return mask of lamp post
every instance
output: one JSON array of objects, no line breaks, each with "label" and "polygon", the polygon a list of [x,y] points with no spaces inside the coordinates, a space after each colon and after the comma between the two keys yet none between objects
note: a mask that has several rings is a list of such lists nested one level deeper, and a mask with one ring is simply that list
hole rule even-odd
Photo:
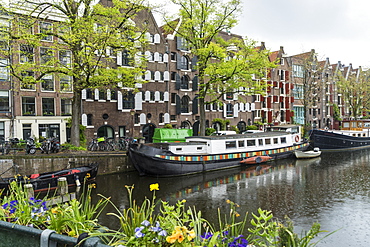
[{"label": "lamp post", "polygon": [[134,116],[136,112],[136,110],[134,109],[130,109],[130,113],[132,121],[132,125],[131,126],[132,130],[131,135],[133,139],[134,136]]}]

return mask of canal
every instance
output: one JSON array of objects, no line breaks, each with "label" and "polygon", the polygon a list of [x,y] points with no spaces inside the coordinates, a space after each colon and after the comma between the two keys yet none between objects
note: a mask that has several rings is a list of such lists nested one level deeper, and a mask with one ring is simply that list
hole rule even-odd
[{"label": "canal", "polygon": [[[286,215],[294,222],[295,232],[299,234],[303,231],[307,231],[314,222],[319,222],[323,230],[332,231],[338,231],[320,242],[317,246],[321,247],[344,246],[351,246],[362,247],[369,246],[370,240],[370,151],[357,151],[341,153],[323,153],[320,158],[305,160],[288,159],[271,162],[265,165],[225,170],[189,176],[167,178],[141,177],[135,172],[98,176],[96,192],[109,197],[120,210],[128,206],[128,198],[125,185],[135,185],[134,198],[141,202],[145,196],[152,198],[148,186],[153,183],[159,183],[161,189],[156,192],[157,197],[174,203],[178,200],[186,199],[188,206],[193,205],[202,212],[204,217],[209,220],[217,219],[217,207],[226,214],[228,208],[225,202],[228,199],[241,205],[239,213],[252,212],[256,213],[258,208],[271,210],[276,218],[283,220]],[[101,223],[111,228],[116,228],[117,222],[113,216],[102,216]],[[107,211],[114,212],[113,207],[109,207]]]}]

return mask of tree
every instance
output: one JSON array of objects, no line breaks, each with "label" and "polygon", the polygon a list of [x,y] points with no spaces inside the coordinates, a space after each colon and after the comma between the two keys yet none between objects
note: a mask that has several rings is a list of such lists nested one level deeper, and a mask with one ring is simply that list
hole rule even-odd
[{"label": "tree", "polygon": [[[112,0],[111,4],[104,6],[93,0],[86,0],[80,1],[74,0],[44,1],[22,0],[16,3],[12,3],[6,10],[11,17],[12,27],[6,30],[8,41],[11,45],[11,49],[2,49],[1,56],[13,59],[19,57],[24,60],[8,64],[12,76],[18,80],[21,85],[30,85],[41,82],[45,76],[52,74],[57,77],[67,76],[72,79],[73,90],[71,140],[72,144],[79,146],[79,128],[81,112],[81,98],[83,89],[88,88],[110,87],[112,85],[119,85],[127,87],[132,87],[142,71],[143,61],[138,54],[144,43],[141,33],[145,32],[145,26],[138,27],[133,21],[137,13],[145,9],[142,0]],[[113,53],[118,57],[124,53],[130,60],[130,67],[117,66],[112,57]],[[40,60],[36,61],[34,57],[34,48],[45,46],[40,53]],[[44,21],[38,33],[34,33],[31,31],[39,21]],[[44,41],[51,41],[46,46]]]},{"label": "tree", "polygon": [[346,106],[349,110],[349,113],[348,117],[356,119],[363,116],[365,112],[369,111],[370,107],[370,76],[369,71],[362,71],[361,68],[353,73],[350,72],[348,76],[343,76],[342,73],[337,74],[338,82],[338,87],[339,93],[341,93]]},{"label": "tree", "polygon": [[174,21],[171,17],[165,19],[166,24],[165,27],[167,31],[175,31],[179,37],[185,40],[189,49],[193,55],[197,57],[197,63],[196,68],[198,73],[199,83],[199,93],[200,135],[205,135],[205,104],[218,102],[224,93],[232,93],[241,88],[246,94],[255,94],[262,93],[267,84],[256,80],[252,80],[253,75],[257,77],[262,77],[268,67],[273,67],[274,65],[268,61],[268,51],[256,49],[253,41],[245,41],[240,37],[229,39],[224,36],[228,36],[226,32],[237,24],[236,16],[240,11],[240,0],[231,0],[225,3],[221,0],[189,0],[185,1],[171,0],[174,4],[180,5],[179,15],[180,18]]}]

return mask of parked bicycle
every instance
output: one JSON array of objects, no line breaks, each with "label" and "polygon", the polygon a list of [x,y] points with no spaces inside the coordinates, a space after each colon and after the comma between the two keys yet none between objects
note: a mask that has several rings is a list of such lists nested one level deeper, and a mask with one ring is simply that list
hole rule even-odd
[{"label": "parked bicycle", "polygon": [[117,144],[114,138],[98,137],[100,138],[93,138],[91,142],[89,144],[87,149],[90,151],[115,151],[117,148]]},{"label": "parked bicycle", "polygon": [[129,147],[129,145],[135,141],[135,139],[131,137],[121,137],[118,142],[117,144],[118,148],[117,148],[118,150],[127,151]]}]

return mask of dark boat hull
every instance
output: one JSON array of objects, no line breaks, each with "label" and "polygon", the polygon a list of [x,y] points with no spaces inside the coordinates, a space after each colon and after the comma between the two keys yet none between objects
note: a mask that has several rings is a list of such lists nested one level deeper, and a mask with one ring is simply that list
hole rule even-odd
[{"label": "dark boat hull", "polygon": [[287,149],[272,150],[273,155],[265,152],[270,152],[271,150],[265,151],[258,151],[246,153],[227,154],[209,155],[200,156],[196,155],[183,156],[170,154],[155,148],[148,145],[131,145],[129,152],[129,156],[135,167],[141,175],[145,175],[163,177],[184,175],[204,172],[241,166],[244,165],[239,163],[245,158],[257,155],[268,155],[272,157],[272,159],[281,159],[291,157],[293,157],[294,150],[306,150],[309,144],[305,143],[297,146],[285,148]]},{"label": "dark boat hull", "polygon": [[76,186],[76,184],[85,182],[93,180],[96,178],[98,170],[98,164],[90,164],[92,165],[79,167],[52,172],[38,174],[34,174],[26,176],[20,176],[16,178],[0,178],[0,189],[9,190],[9,185],[12,181],[16,181],[21,184],[32,184],[33,188],[35,192],[39,192],[51,190],[55,190],[58,185],[58,179],[62,177],[66,177],[68,186]]},{"label": "dark boat hull", "polygon": [[370,148],[370,137],[357,137],[341,134],[336,133],[329,131],[324,131],[315,129],[311,131],[310,139],[314,146],[319,148],[323,151],[340,151],[355,150],[366,149]]}]

